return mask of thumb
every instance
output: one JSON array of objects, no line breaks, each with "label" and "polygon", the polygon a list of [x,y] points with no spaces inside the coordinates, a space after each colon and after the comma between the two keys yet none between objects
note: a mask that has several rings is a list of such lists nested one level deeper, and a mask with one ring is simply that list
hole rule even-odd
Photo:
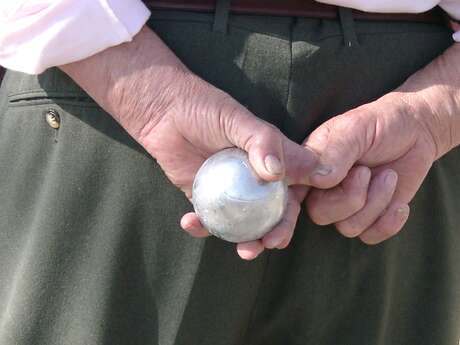
[{"label": "thumb", "polygon": [[276,127],[259,118],[254,115],[244,107],[238,104],[225,118],[223,122],[225,135],[232,144],[244,150],[248,153],[250,163],[255,171],[263,180],[270,181],[280,180],[287,176],[290,183],[296,182],[300,183],[310,175],[316,162],[316,155],[312,152],[291,141]]},{"label": "thumb", "polygon": [[347,175],[349,171],[368,149],[371,144],[369,139],[374,136],[369,136],[370,121],[365,117],[360,118],[358,114],[343,114],[333,118],[323,124],[310,134],[304,143],[305,147],[311,149],[319,155],[319,161],[314,171],[310,176],[310,184],[315,187],[324,189],[331,188],[339,184]]}]

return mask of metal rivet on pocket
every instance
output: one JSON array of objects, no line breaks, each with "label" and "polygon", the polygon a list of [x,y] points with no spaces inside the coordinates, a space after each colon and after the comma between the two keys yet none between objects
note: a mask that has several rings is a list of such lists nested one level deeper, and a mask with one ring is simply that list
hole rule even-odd
[{"label": "metal rivet on pocket", "polygon": [[58,112],[54,109],[49,109],[45,111],[45,116],[46,120],[50,127],[57,129],[60,127],[60,117]]}]

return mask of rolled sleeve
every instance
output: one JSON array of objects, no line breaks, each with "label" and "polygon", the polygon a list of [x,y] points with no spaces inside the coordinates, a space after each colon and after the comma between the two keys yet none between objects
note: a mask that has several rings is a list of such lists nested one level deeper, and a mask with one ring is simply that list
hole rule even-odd
[{"label": "rolled sleeve", "polygon": [[57,66],[80,60],[95,54],[108,48],[131,40],[140,30],[150,16],[150,10],[139,0],[25,0],[15,2],[15,6],[0,5],[0,65],[7,68],[31,74],[38,74],[50,67]]}]

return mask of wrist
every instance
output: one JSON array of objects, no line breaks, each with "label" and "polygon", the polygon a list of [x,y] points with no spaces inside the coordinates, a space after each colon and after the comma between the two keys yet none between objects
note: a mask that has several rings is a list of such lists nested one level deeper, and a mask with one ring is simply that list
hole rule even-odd
[{"label": "wrist", "polygon": [[426,150],[425,154],[431,158],[429,159],[433,162],[450,150],[451,143],[449,138],[441,134],[448,129],[448,124],[445,117],[441,117],[435,109],[434,105],[431,101],[423,95],[417,92],[396,92],[400,105],[400,113],[403,118],[409,118],[412,125],[409,130],[414,137],[415,142],[421,142],[425,144]]},{"label": "wrist", "polygon": [[424,130],[427,140],[431,140],[435,149],[435,160],[440,158],[449,151],[460,144],[460,69],[457,62],[460,57],[460,44],[453,46],[429,65],[409,78],[401,87],[396,90],[406,107],[406,111],[408,115],[413,116]]},{"label": "wrist", "polygon": [[186,80],[192,74],[158,37],[149,29],[145,27],[134,37],[133,41],[116,46],[83,60],[59,67],[66,73],[96,101],[100,106],[117,120],[128,132],[135,139],[139,141],[143,130],[149,127],[153,128],[173,102],[186,86]]}]

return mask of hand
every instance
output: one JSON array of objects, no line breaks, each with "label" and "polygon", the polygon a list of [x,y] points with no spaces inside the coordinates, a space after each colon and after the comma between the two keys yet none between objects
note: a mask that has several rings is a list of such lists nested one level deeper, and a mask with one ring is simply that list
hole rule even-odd
[{"label": "hand", "polygon": [[339,232],[348,237],[358,237],[367,244],[378,244],[399,232],[409,217],[409,203],[421,185],[433,162],[458,144],[460,135],[460,123],[458,119],[460,86],[458,80],[460,72],[454,64],[460,53],[459,47],[452,47],[445,54],[417,73],[395,91],[377,100],[329,120],[314,131],[304,143],[320,155],[320,166],[315,174],[311,178],[311,184],[322,189],[313,189],[307,198],[307,209],[313,221],[320,225],[335,224]]},{"label": "hand", "polygon": [[335,223],[339,232],[348,237],[359,236],[365,243],[376,244],[392,236],[400,230],[408,218],[409,212],[408,204],[420,186],[436,156],[435,146],[432,137],[424,127],[411,113],[401,99],[402,95],[394,93],[377,101],[336,117],[325,123],[311,134],[306,144],[321,155],[320,161],[324,168],[311,178],[313,185],[332,187],[342,180],[340,185],[328,190],[313,190],[307,198],[307,206],[309,214],[314,222],[321,225]]},{"label": "hand", "polygon": [[[187,86],[188,90],[174,98],[177,102],[162,113],[161,118],[152,125],[147,125],[148,130],[140,133],[138,140],[156,159],[170,180],[190,198],[194,176],[207,157],[225,148],[236,146],[248,152],[250,161],[257,174],[265,180],[270,181],[281,179],[286,175],[291,184],[304,183],[315,162],[315,156],[282,135],[278,129],[257,118],[228,95],[192,75],[187,75],[186,82],[178,81],[178,87]],[[262,252],[264,248],[286,247],[291,239],[300,209],[300,203],[305,197],[306,189],[289,187],[287,210],[283,219],[274,229],[261,240],[237,244],[237,251],[243,259],[253,259]],[[203,227],[195,213],[191,211],[181,219],[181,226],[194,237],[204,237],[210,235]]]},{"label": "hand", "polygon": [[[236,146],[248,152],[250,162],[258,175],[264,180],[271,181],[287,178],[290,184],[306,184],[317,159],[314,154],[286,138],[277,128],[258,118],[223,91],[219,90],[190,72],[149,28],[144,28],[132,42],[108,49],[87,59],[61,67],[70,76],[100,105],[118,121],[157,161],[169,179],[190,198],[195,174],[204,161],[211,155],[225,148]],[[289,189],[288,209],[281,223],[262,240],[238,244],[236,249],[243,259],[253,259],[267,246],[285,247],[291,238],[306,188]],[[180,221],[183,228],[194,236],[199,237],[208,236],[194,213],[189,213]]]}]

